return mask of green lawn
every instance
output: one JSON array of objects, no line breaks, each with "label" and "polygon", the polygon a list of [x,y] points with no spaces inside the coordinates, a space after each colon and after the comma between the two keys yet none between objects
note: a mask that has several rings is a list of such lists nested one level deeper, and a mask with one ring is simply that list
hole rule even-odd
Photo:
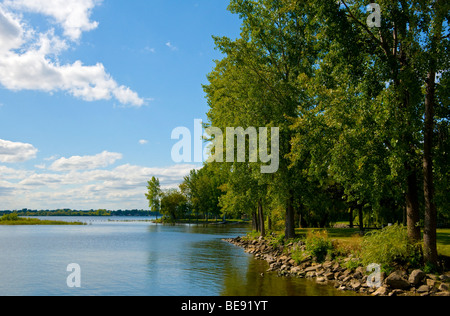
[{"label": "green lawn", "polygon": [[441,256],[442,255],[450,257],[450,229],[438,229],[437,232],[438,252]]},{"label": "green lawn", "polygon": [[[349,229],[351,228],[330,228],[326,229],[330,238],[340,241],[351,243],[357,243],[361,241],[361,237],[359,235],[359,229],[357,228]],[[439,254],[450,257],[450,229],[437,229],[437,245]],[[296,229],[296,232],[299,237],[306,237],[307,233],[314,230],[321,230],[319,229]]]}]

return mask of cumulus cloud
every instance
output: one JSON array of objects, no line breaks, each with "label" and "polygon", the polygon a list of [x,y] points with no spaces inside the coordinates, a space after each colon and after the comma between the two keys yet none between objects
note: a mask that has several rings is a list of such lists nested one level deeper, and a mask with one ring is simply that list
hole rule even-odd
[{"label": "cumulus cloud", "polygon": [[13,142],[0,139],[0,162],[5,163],[13,163],[24,162],[35,158],[38,151],[33,145],[24,143],[17,142]]},{"label": "cumulus cloud", "polygon": [[53,162],[49,169],[55,171],[61,171],[84,170],[89,170],[106,167],[113,164],[118,160],[122,159],[122,154],[118,153],[113,153],[105,151],[101,153],[93,156],[73,156],[69,158],[61,158]]},{"label": "cumulus cloud", "polygon": [[98,22],[90,21],[92,10],[95,6],[99,5],[102,1],[98,0],[7,0],[3,3],[8,7],[34,13],[39,13],[50,17],[54,19],[56,23],[60,24],[63,29],[66,36],[73,40],[79,39],[83,31],[90,31],[98,27]]},{"label": "cumulus cloud", "polygon": [[[63,91],[86,101],[109,100],[113,98],[124,105],[140,107],[145,104],[145,100],[139,97],[138,93],[125,86],[118,84],[106,70],[101,62],[94,65],[85,65],[79,60],[72,63],[60,64],[58,56],[69,48],[72,42],[80,38],[82,32],[91,30],[97,27],[97,22],[90,22],[91,11],[100,1],[90,0],[9,0],[0,4],[0,84],[12,91],[29,90],[37,90],[47,92]],[[61,25],[64,30],[63,37],[58,36],[53,28],[41,33],[31,27],[23,18],[22,11],[44,14],[54,19],[54,23]]]},{"label": "cumulus cloud", "polygon": [[[123,164],[108,170],[104,169],[82,170],[68,170],[63,172],[41,171],[23,171],[0,166],[0,173],[2,177],[0,181],[0,196],[4,196],[1,207],[14,209],[26,207],[38,209],[57,208],[89,209],[94,208],[122,209],[131,208],[146,209],[147,203],[145,197],[147,182],[154,176],[160,179],[162,189],[176,188],[190,171],[198,166],[187,164],[164,167],[149,167],[127,164]],[[4,178],[4,174],[9,176]],[[18,202],[23,203],[18,206]]]}]

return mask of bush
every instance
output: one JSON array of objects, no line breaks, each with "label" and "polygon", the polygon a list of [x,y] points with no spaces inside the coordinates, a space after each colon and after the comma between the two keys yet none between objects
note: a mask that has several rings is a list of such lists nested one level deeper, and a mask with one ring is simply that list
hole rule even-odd
[{"label": "bush", "polygon": [[317,262],[321,262],[325,261],[327,255],[333,251],[333,245],[331,241],[328,237],[328,233],[326,231],[322,231],[318,232],[313,231],[308,233],[306,239],[305,244],[306,250]]},{"label": "bush", "polygon": [[18,221],[19,219],[19,217],[17,213],[10,213],[12,214],[7,214],[1,217],[0,221]]},{"label": "bush", "polygon": [[365,266],[374,263],[381,265],[383,271],[389,272],[397,264],[403,265],[408,264],[413,267],[418,267],[422,261],[421,249],[419,245],[414,245],[409,241],[406,228],[404,226],[396,224],[385,228],[379,231],[369,233],[363,239],[361,247],[361,258]]}]

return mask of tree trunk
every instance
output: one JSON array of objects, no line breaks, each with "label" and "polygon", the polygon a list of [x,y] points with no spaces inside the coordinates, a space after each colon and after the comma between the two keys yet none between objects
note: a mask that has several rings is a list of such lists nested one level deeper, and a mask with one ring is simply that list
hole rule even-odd
[{"label": "tree trunk", "polygon": [[252,211],[252,230],[255,231],[259,231],[258,221],[257,214],[255,211]]},{"label": "tree trunk", "polygon": [[290,239],[295,238],[295,224],[294,203],[294,198],[293,193],[294,192],[290,191],[290,196],[288,200],[286,211],[285,226],[285,238],[286,240]]},{"label": "tree trunk", "polygon": [[436,266],[438,257],[437,250],[437,211],[434,202],[434,190],[433,167],[432,155],[433,143],[434,115],[435,89],[435,81],[436,75],[433,69],[428,75],[426,89],[425,112],[424,145],[423,167],[424,177],[424,196],[425,210],[424,243],[424,253],[425,261],[432,265]]},{"label": "tree trunk", "polygon": [[361,204],[362,205],[358,205],[358,211],[359,221],[360,231],[363,232],[364,232],[364,228],[363,213],[363,205]]},{"label": "tree trunk", "polygon": [[353,208],[350,208],[349,211],[349,224],[350,228],[354,228],[353,217]]},{"label": "tree trunk", "polygon": [[406,208],[407,229],[408,233],[408,237],[411,242],[416,242],[420,240],[420,228],[418,224],[420,218],[419,211],[418,191],[417,180],[417,170],[410,171],[411,169],[407,163],[406,170],[410,172],[407,178]]},{"label": "tree trunk", "polygon": [[261,200],[259,200],[258,203],[258,210],[259,220],[260,232],[262,237],[265,237],[266,233],[265,232],[265,223],[263,210],[263,206]]}]

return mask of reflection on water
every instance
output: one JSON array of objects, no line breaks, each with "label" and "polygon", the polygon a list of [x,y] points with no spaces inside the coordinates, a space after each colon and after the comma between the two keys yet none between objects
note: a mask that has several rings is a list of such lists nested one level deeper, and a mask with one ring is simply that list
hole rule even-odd
[{"label": "reflection on water", "polygon": [[[305,279],[278,278],[275,273],[266,273],[268,266],[266,262],[255,260],[241,249],[223,241],[223,238],[243,236],[249,228],[230,225],[209,226],[189,225],[156,225],[149,222],[130,220],[126,222],[120,222],[90,219],[90,226],[36,226],[0,227],[0,295],[128,295],[163,296],[171,295],[182,296],[248,296],[345,295],[333,288],[319,285]],[[69,263],[78,263],[81,267],[82,285],[80,289],[67,288],[66,279],[69,274],[65,269]]]}]

